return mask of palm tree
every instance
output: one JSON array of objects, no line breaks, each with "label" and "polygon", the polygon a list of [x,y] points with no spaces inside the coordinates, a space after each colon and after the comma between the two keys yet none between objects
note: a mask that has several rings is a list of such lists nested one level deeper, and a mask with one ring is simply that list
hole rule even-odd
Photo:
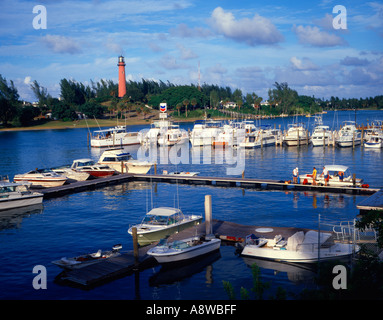
[{"label": "palm tree", "polygon": [[185,105],[185,112],[187,118],[187,107],[189,103],[189,100],[188,99],[184,99],[183,102],[184,107]]}]

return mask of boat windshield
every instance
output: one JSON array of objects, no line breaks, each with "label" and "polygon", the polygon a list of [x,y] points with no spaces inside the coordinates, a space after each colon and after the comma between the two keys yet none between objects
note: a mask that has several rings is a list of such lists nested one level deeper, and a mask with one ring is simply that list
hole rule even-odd
[{"label": "boat windshield", "polygon": [[0,186],[0,193],[2,193],[15,192],[16,190],[16,186]]},{"label": "boat windshield", "polygon": [[175,215],[169,215],[171,216],[165,215],[166,216],[160,215],[149,215],[145,216],[144,221],[143,219],[143,224],[160,225],[170,225],[175,223],[179,221],[179,217],[176,213]]}]

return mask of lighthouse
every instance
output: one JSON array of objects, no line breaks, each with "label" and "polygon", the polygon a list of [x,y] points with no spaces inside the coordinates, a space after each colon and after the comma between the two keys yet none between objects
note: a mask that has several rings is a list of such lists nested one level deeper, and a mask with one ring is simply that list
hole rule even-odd
[{"label": "lighthouse", "polygon": [[118,60],[119,74],[119,80],[118,93],[118,97],[121,98],[126,94],[126,86],[125,67],[125,63],[124,58],[123,56],[119,56]]}]

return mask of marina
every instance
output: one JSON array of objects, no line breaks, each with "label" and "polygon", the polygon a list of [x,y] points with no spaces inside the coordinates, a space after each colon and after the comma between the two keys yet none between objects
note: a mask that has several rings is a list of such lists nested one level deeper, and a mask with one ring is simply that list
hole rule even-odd
[{"label": "marina", "polygon": [[[9,288],[0,295],[5,299],[137,299],[193,299],[196,295],[202,299],[228,299],[222,285],[222,280],[232,282],[235,289],[247,287],[251,274],[250,266],[255,262],[260,266],[262,278],[273,283],[269,291],[273,293],[278,285],[296,293],[313,285],[313,273],[306,269],[275,262],[271,265],[255,258],[237,255],[234,244],[252,233],[259,237],[273,238],[280,234],[285,240],[297,231],[324,230],[327,225],[335,226],[335,237],[348,238],[349,225],[364,209],[381,205],[381,179],[376,173],[382,161],[381,151],[364,149],[362,145],[351,148],[301,146],[297,147],[274,146],[244,150],[245,168],[233,176],[226,173],[235,163],[227,161],[227,154],[231,149],[209,148],[209,154],[201,147],[198,161],[194,161],[196,148],[191,146],[187,149],[189,162],[180,161],[175,164],[170,157],[167,163],[160,162],[162,153],[147,174],[116,174],[103,178],[94,178],[83,181],[68,180],[63,186],[37,189],[45,196],[42,206],[2,212],[0,236],[2,240],[0,246],[4,254],[4,283]],[[132,236],[128,232],[130,227],[139,223],[150,207],[174,207],[177,201],[185,214],[204,214],[204,199],[207,193],[212,195],[213,233],[221,242],[220,250],[170,271],[146,257],[147,246],[139,248],[141,260],[138,268],[134,257]],[[12,177],[21,172],[28,172],[31,167],[54,168],[77,159],[93,159],[96,163],[105,150],[87,147],[87,129],[72,129],[31,132],[1,132],[0,137],[3,141],[1,172]],[[292,171],[297,165],[301,173],[310,172],[313,166],[338,163],[348,167],[369,186],[361,187],[328,185],[292,183]],[[119,255],[76,270],[65,270],[67,282],[61,280],[61,269],[51,262],[64,257],[78,257],[87,252],[97,253],[100,248],[110,248],[117,243],[123,244]],[[48,290],[36,290],[31,286],[32,270],[35,265],[43,265],[47,270]],[[205,232],[206,222],[169,236],[169,242],[193,237]],[[144,149],[142,145],[125,146],[123,150],[137,160]],[[193,128],[193,123],[184,123],[179,126],[187,131]],[[148,126],[130,126],[129,131],[137,132]],[[23,146],[23,152],[14,152],[14,145]],[[280,118],[273,127],[288,121]],[[166,149],[169,153],[177,146],[170,146]],[[333,115],[329,114],[326,122],[332,121]],[[28,159],[20,155],[28,152]],[[36,141],[45,141],[44,146]],[[11,241],[12,248],[6,245]]]}]

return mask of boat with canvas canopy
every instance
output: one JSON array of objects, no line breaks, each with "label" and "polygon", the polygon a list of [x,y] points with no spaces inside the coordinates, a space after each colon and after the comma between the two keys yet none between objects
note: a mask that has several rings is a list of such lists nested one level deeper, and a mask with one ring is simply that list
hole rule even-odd
[{"label": "boat with canvas canopy", "polygon": [[198,224],[202,221],[202,215],[184,215],[180,209],[168,207],[159,207],[153,209],[147,213],[140,224],[130,227],[128,231],[131,235],[133,233],[132,228],[136,226],[138,238],[138,243],[141,245],[146,245],[167,237],[172,234],[177,233],[185,229]]},{"label": "boat with canvas canopy", "polygon": [[[353,180],[353,175],[349,167],[342,165],[325,165],[325,169],[328,170],[329,178],[328,185],[335,186],[353,186],[362,187],[363,179],[355,178],[355,184]],[[313,181],[311,174],[304,174],[299,176],[301,183],[306,184],[311,184]],[[317,184],[323,185],[325,184],[324,175],[320,176],[319,170],[316,179]],[[341,177],[343,173],[343,178]]]}]

